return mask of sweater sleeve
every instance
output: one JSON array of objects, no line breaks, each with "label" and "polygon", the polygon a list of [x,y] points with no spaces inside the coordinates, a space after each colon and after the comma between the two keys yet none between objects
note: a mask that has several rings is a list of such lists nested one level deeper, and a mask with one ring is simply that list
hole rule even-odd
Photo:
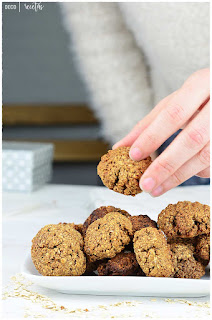
[{"label": "sweater sleeve", "polygon": [[62,14],[65,28],[70,36],[70,49],[74,50],[78,66],[89,92],[90,105],[101,123],[102,135],[108,142],[113,143],[125,136],[139,120],[143,118],[150,110],[152,105],[152,98],[151,91],[148,79],[148,73],[143,54],[136,44],[134,37],[127,28],[125,24],[119,8],[116,3],[102,3],[95,2],[79,3],[61,3]]}]

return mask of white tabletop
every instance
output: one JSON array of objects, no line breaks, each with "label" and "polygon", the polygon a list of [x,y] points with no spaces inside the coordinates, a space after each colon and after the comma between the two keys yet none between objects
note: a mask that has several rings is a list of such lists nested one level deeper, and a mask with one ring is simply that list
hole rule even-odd
[{"label": "white tabletop", "polygon": [[[10,291],[14,297],[7,297],[3,302],[3,317],[8,319],[29,317],[34,318],[61,318],[70,317],[70,315],[63,314],[63,310],[59,311],[44,308],[38,299],[27,300],[26,296],[18,297],[19,288],[14,292],[14,283],[9,278],[20,272],[25,256],[29,252],[32,238],[42,226],[49,223],[68,222],[82,223],[94,208],[103,205],[114,205],[126,210],[131,209],[130,214],[150,214],[156,219],[159,212],[169,203],[175,203],[180,200],[198,201],[209,204],[209,186],[179,187],[158,198],[153,199],[148,194],[142,193],[133,198],[117,194],[102,187],[80,186],[48,185],[31,194],[11,193],[3,193],[3,285],[9,287],[5,291]],[[208,305],[209,297],[182,299],[171,299],[167,302],[166,298],[106,296],[68,295],[59,293],[33,285],[30,285],[27,290],[42,294],[49,298],[57,305],[77,311],[71,314],[71,318],[117,318],[121,317],[130,318],[143,318],[147,317],[154,318],[194,318],[209,317],[209,310]]]}]

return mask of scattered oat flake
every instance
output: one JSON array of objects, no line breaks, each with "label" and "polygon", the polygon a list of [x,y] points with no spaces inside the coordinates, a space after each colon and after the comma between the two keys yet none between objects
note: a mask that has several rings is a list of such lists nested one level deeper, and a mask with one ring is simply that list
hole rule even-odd
[{"label": "scattered oat flake", "polygon": [[107,307],[103,305],[99,305],[97,306],[101,309],[107,310]]},{"label": "scattered oat flake", "polygon": [[165,299],[163,300],[169,303],[177,303],[186,304],[190,306],[202,307],[206,308],[210,308],[210,303],[208,302],[197,302],[189,301],[185,299]]},{"label": "scattered oat flake", "polygon": [[[33,303],[40,304],[42,308],[46,309],[49,312],[59,312],[64,315],[70,315],[74,313],[76,314],[76,316],[80,313],[85,315],[85,313],[95,311],[105,310],[109,311],[111,307],[133,307],[142,304],[142,302],[137,300],[131,301],[123,301],[108,305],[99,305],[95,307],[87,309],[87,308],[82,309],[80,308],[72,310],[62,305],[58,305],[47,296],[40,294],[34,291],[29,287],[34,283],[25,279],[22,274],[17,274],[11,277],[12,285],[5,287],[5,290],[2,295],[2,299],[15,298],[22,298],[30,301]],[[199,302],[191,301],[184,299],[173,299],[167,298],[163,300],[168,303],[177,303],[186,304],[189,306],[193,306],[198,308],[200,313],[200,308],[210,308],[210,301],[203,302]],[[25,309],[26,311],[23,318],[31,317],[38,318],[44,318],[47,316],[40,314],[31,314],[30,309]],[[143,312],[142,316],[146,318],[154,318],[156,314],[152,314],[148,312]],[[126,313],[121,316],[124,318],[129,317]],[[114,315],[109,315],[109,317],[114,318],[118,317]],[[150,299],[154,302],[158,299]],[[118,318],[121,318],[119,314]],[[206,311],[210,314],[208,310]]]},{"label": "scattered oat flake", "polygon": [[[44,309],[47,309],[52,311],[70,313],[75,313],[76,311],[81,312],[87,312],[85,308],[85,310],[79,309],[75,310],[71,310],[62,306],[57,305],[57,304],[48,297],[31,290],[29,288],[33,283],[28,281],[28,283],[22,274],[15,274],[17,275],[11,277],[12,284],[13,288],[9,291],[5,291],[2,295],[2,299],[13,298],[21,298],[28,300],[32,301],[31,302],[40,304]],[[28,317],[30,316],[36,318],[44,317],[46,316],[40,314],[36,314],[32,315],[32,314],[25,313],[24,317]]]},{"label": "scattered oat flake", "polygon": [[119,306],[123,303],[119,302],[112,305],[113,306]]}]

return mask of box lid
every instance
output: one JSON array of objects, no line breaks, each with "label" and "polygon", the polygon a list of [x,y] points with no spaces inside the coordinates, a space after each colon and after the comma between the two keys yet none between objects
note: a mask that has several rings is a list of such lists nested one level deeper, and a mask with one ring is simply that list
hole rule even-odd
[{"label": "box lid", "polygon": [[52,162],[53,158],[53,154],[54,148],[53,144],[49,143],[26,142],[2,141],[2,163],[3,167],[12,166],[24,167],[31,168],[42,166],[43,164],[48,162]]}]

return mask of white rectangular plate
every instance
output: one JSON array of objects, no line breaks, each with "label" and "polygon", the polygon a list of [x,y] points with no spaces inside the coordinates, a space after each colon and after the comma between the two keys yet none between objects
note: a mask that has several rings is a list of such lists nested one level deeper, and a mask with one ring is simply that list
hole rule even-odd
[{"label": "white rectangular plate", "polygon": [[63,277],[43,276],[38,273],[33,264],[29,253],[24,263],[22,272],[24,276],[35,284],[47,288],[55,290],[59,292],[70,294],[108,295],[131,296],[149,296],[172,297],[199,297],[209,295],[210,291],[209,271],[209,267],[206,268],[206,275],[200,279],[187,279],[165,278],[142,277],[126,276],[69,276]]}]

